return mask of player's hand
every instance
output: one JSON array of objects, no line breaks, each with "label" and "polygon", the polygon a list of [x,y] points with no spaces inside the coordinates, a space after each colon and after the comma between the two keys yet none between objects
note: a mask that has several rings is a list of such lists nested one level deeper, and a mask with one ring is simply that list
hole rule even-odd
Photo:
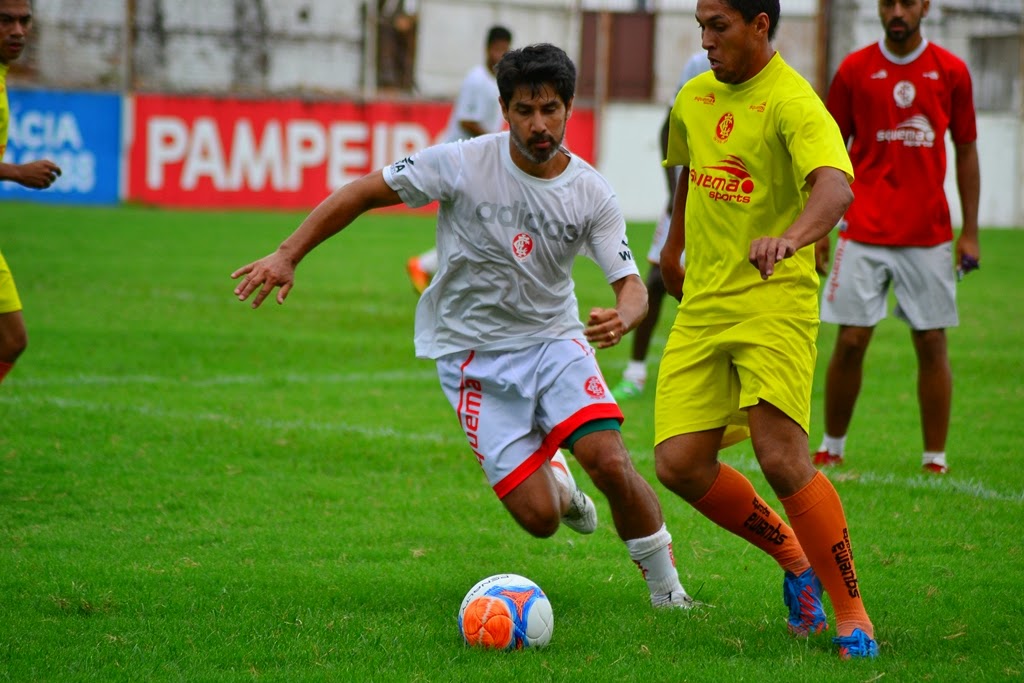
[{"label": "player's hand", "polygon": [[825,235],[815,243],[815,265],[817,273],[823,276],[828,275],[829,270],[828,265],[830,261],[830,255],[831,249],[829,236]]},{"label": "player's hand", "polygon": [[252,308],[257,308],[276,286],[280,288],[276,298],[278,304],[283,304],[294,283],[294,276],[295,266],[292,261],[277,251],[261,259],[240,268],[231,274],[232,279],[243,277],[242,281],[235,287],[234,293],[240,301],[245,301],[254,291],[259,290],[252,302]]},{"label": "player's hand", "polygon": [[749,262],[758,269],[763,280],[767,280],[774,272],[774,265],[784,259],[792,256],[796,251],[796,247],[790,240],[780,237],[762,237],[754,240],[751,244],[749,255]]},{"label": "player's hand", "polygon": [[964,275],[974,270],[980,269],[980,247],[976,237],[966,236],[962,234],[957,240],[956,245],[956,267],[958,279],[962,279]]},{"label": "player's hand", "polygon": [[18,165],[18,176],[15,181],[26,187],[34,189],[45,189],[50,187],[62,173],[60,167],[52,161],[44,159]]},{"label": "player's hand", "polygon": [[586,339],[593,345],[600,349],[612,347],[621,341],[622,335],[628,331],[628,326],[624,324],[617,310],[613,308],[595,308],[591,309],[584,332]]}]

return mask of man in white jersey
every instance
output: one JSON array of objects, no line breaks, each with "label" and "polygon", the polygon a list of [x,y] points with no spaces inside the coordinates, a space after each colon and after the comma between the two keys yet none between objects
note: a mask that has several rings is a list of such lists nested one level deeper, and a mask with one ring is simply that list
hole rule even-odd
[{"label": "man in white jersey", "polygon": [[[647,256],[650,266],[645,283],[648,293],[649,313],[633,333],[631,357],[620,381],[613,389],[613,394],[617,400],[636,397],[643,393],[647,380],[647,356],[652,336],[657,324],[663,299],[667,293],[661,273],[660,258],[668,233],[680,167],[676,166],[664,166],[664,170],[668,188],[668,199],[665,210],[655,229]],[[710,69],[707,53],[701,49],[688,59],[682,71],[660,131],[661,157],[666,158],[667,152],[671,108],[679,91],[691,79]],[[685,251],[682,259],[685,263]]]},{"label": "man in white jersey", "polygon": [[[443,389],[493,490],[518,524],[535,537],[550,537],[563,522],[579,533],[592,533],[597,525],[595,504],[577,487],[558,447],[568,448],[608,500],[616,530],[647,581],[652,605],[688,608],[693,602],[680,584],[659,503],[653,490],[634,468],[618,431],[623,416],[602,377],[593,349],[613,347],[646,313],[647,297],[627,242],[624,219],[609,183],[588,164],[561,145],[573,103],[576,75],[574,64],[560,48],[545,43],[508,52],[497,67],[502,112],[510,131],[431,147],[340,188],[321,203],[273,253],[234,272],[236,297],[257,307],[279,286],[276,300],[282,304],[293,285],[295,267],[308,252],[371,209],[402,203],[416,208],[438,199],[437,234],[440,268],[418,303],[415,328],[416,355],[435,360]],[[586,324],[581,323],[571,275],[578,254],[587,255],[601,267],[615,295],[615,307],[590,309]]]},{"label": "man in white jersey", "polygon": [[[494,70],[502,57],[511,47],[512,36],[510,31],[502,26],[493,26],[488,31],[486,43],[486,64],[476,64],[465,77],[449,118],[443,141],[450,142],[469,139],[481,135],[500,131],[504,127],[504,122]],[[436,247],[407,260],[407,272],[415,290],[421,295],[438,269],[438,257]]]}]

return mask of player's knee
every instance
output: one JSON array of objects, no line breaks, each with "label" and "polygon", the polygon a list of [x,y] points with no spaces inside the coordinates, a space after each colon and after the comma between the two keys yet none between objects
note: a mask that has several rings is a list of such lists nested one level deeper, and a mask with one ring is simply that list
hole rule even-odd
[{"label": "player's knee", "polygon": [[28,337],[24,327],[8,331],[6,334],[0,335],[0,361],[10,363],[14,363],[21,354],[27,349],[28,343]]},{"label": "player's knee", "polygon": [[557,512],[550,512],[531,511],[524,514],[516,515],[515,518],[518,524],[531,535],[537,538],[547,538],[553,536],[557,531],[561,523],[561,519]]},{"label": "player's knee", "polygon": [[622,445],[604,451],[600,456],[593,459],[587,468],[587,474],[598,489],[605,493],[618,490],[627,485],[635,472],[628,453]]}]

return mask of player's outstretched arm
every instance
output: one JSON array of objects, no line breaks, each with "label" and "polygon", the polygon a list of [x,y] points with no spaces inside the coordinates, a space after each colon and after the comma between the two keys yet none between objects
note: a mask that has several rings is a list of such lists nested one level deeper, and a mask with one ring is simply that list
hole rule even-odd
[{"label": "player's outstretched arm", "polygon": [[23,164],[10,164],[0,163],[0,180],[11,180],[31,189],[45,189],[51,186],[62,173],[60,167],[55,163],[47,159],[43,159]]},{"label": "player's outstretched arm", "polygon": [[648,298],[646,286],[638,275],[628,275],[610,284],[616,295],[616,308],[591,308],[584,332],[588,341],[600,348],[608,348],[618,343],[626,333],[635,328],[647,314]]},{"label": "player's outstretched arm", "polygon": [[400,195],[384,182],[382,171],[375,171],[336,190],[317,206],[291,235],[272,253],[259,260],[241,267],[231,274],[232,279],[243,278],[233,291],[240,301],[244,301],[256,291],[251,307],[257,308],[275,288],[279,288],[276,300],[282,305],[293,285],[295,268],[304,257],[318,245],[351,224],[357,217],[372,209],[398,204],[401,200]]},{"label": "player's outstretched arm", "polygon": [[762,279],[767,280],[774,272],[774,266],[777,262],[790,257],[803,247],[815,243],[828,234],[839,221],[852,201],[853,195],[846,174],[841,170],[831,167],[819,167],[808,174],[807,181],[811,188],[806,207],[782,236],[768,236],[755,239],[750,245],[749,262],[760,271]]}]

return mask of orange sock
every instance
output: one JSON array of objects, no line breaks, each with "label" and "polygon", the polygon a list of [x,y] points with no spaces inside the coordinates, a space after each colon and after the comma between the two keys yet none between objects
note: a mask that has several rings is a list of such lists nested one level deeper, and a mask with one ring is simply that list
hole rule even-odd
[{"label": "orange sock", "polygon": [[0,382],[2,382],[4,378],[10,371],[14,367],[13,364],[0,361]]},{"label": "orange sock", "polygon": [[753,544],[773,557],[783,569],[799,575],[810,566],[796,535],[775,511],[770,508],[756,492],[749,480],[736,470],[723,463],[715,481],[706,494],[692,505],[702,514],[718,525]]},{"label": "orange sock", "polygon": [[839,496],[831,483],[821,472],[817,472],[808,484],[795,494],[780,500],[797,535],[800,539],[814,570],[831,600],[836,618],[836,629],[839,636],[849,636],[857,627],[873,637],[873,626],[864,607],[854,566],[853,555],[845,516]]}]

